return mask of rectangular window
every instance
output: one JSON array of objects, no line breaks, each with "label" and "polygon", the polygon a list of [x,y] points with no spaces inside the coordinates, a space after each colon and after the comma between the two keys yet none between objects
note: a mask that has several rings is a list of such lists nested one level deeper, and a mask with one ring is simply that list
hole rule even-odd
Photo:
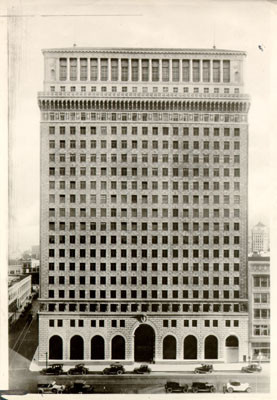
[{"label": "rectangular window", "polygon": [[87,80],[87,59],[81,58],[80,61],[80,80],[83,81]]},{"label": "rectangular window", "polygon": [[142,81],[149,81],[149,60],[142,60]]},{"label": "rectangular window", "polygon": [[193,82],[199,82],[200,80],[200,61],[198,60],[193,60]]},{"label": "rectangular window", "polygon": [[90,60],[90,80],[92,81],[96,81],[98,77],[98,59],[95,58]]},{"label": "rectangular window", "polygon": [[63,81],[67,79],[67,60],[66,58],[62,58],[58,61],[60,61],[59,70],[59,78],[62,82]]},{"label": "rectangular window", "polygon": [[70,58],[70,80],[73,81],[77,80],[77,58]]},{"label": "rectangular window", "polygon": [[118,60],[116,59],[112,59],[111,62],[111,80],[113,81],[117,81],[118,79]]},{"label": "rectangular window", "polygon": [[122,59],[121,62],[121,80],[124,81],[128,81],[129,64],[129,60],[127,59]]},{"label": "rectangular window", "polygon": [[182,80],[185,82],[189,82],[190,78],[190,61],[188,60],[183,60],[182,63],[182,75],[183,73]]},{"label": "rectangular window", "polygon": [[220,82],[220,61],[218,60],[213,60],[213,82]]},{"label": "rectangular window", "polygon": [[159,81],[159,60],[152,60],[152,81]]},{"label": "rectangular window", "polygon": [[230,61],[228,60],[223,60],[223,82],[230,82]]},{"label": "rectangular window", "polygon": [[131,62],[131,80],[134,81],[138,81],[139,77],[139,61],[136,59],[132,59]]},{"label": "rectangular window", "polygon": [[203,60],[203,78],[202,76],[203,82],[210,82],[210,61],[208,60]]},{"label": "rectangular window", "polygon": [[180,79],[180,75],[179,60],[172,60],[172,79],[174,82],[178,82]]},{"label": "rectangular window", "polygon": [[162,81],[168,82],[169,80],[169,60],[162,60]]},{"label": "rectangular window", "polygon": [[101,59],[100,62],[100,77],[101,81],[107,81],[108,79],[108,59]]}]

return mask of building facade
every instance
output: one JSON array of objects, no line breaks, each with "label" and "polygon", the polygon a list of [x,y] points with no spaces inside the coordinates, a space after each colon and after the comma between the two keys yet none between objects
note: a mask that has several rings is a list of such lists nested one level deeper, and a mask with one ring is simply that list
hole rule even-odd
[{"label": "building facade", "polygon": [[248,260],[249,282],[249,344],[250,348],[249,353],[252,360],[265,361],[270,361],[270,257],[256,256],[250,256]]},{"label": "building facade", "polygon": [[260,221],[258,224],[253,227],[251,231],[252,247],[252,252],[255,253],[268,252],[269,250],[269,234],[268,227],[263,224]]},{"label": "building facade", "polygon": [[13,323],[18,319],[25,306],[30,302],[31,296],[31,275],[10,275],[8,278],[8,296],[9,318],[9,324]]},{"label": "building facade", "polygon": [[71,363],[80,360],[90,363],[120,360],[130,364],[135,361],[164,362],[196,360],[235,361],[246,359],[248,355],[247,264],[247,209],[248,119],[249,98],[243,91],[243,72],[244,52],[212,49],[107,49],[73,48],[44,50],[44,89],[38,96],[41,118],[41,221],[40,242],[41,256],[40,269],[39,360],[43,364],[46,358]]}]

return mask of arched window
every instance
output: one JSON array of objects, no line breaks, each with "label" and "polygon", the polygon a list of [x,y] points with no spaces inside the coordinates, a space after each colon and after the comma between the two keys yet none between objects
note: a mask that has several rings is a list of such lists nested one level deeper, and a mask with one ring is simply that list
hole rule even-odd
[{"label": "arched window", "polygon": [[115,360],[124,360],[125,358],[125,340],[122,336],[118,335],[112,339],[112,359]]},{"label": "arched window", "polygon": [[188,335],[184,340],[184,359],[197,359],[197,341],[196,337],[192,335]]},{"label": "arched window", "polygon": [[211,335],[205,338],[205,359],[217,359],[218,357],[218,340],[215,336]]},{"label": "arched window", "polygon": [[73,360],[83,360],[84,358],[84,342],[81,336],[77,335],[76,335],[72,337],[70,341],[70,359]]},{"label": "arched window", "polygon": [[91,359],[94,360],[103,360],[105,359],[105,355],[104,346],[105,345],[104,340],[102,336],[96,335],[91,340]]},{"label": "arched window", "polygon": [[176,340],[174,336],[170,335],[169,335],[165,337],[163,341],[163,359],[176,359]]},{"label": "arched window", "polygon": [[61,337],[57,335],[55,335],[51,337],[49,341],[49,359],[56,360],[62,360],[63,358],[63,341]]}]

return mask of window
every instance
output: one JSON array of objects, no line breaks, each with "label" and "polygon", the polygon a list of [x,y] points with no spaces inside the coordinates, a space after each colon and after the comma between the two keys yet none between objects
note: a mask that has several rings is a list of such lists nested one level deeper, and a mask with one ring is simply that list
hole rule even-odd
[{"label": "window", "polygon": [[172,60],[172,78],[173,82],[178,82],[180,78],[179,64],[179,60]]},{"label": "window", "polygon": [[73,81],[77,80],[77,59],[75,58],[70,58],[70,80]]},{"label": "window", "polygon": [[116,59],[112,59],[111,62],[111,80],[113,81],[117,81],[118,79],[118,60]]},{"label": "window", "polygon": [[223,60],[223,82],[230,82],[230,61],[228,60]]},{"label": "window", "polygon": [[220,82],[220,61],[218,60],[213,60],[213,82]]},{"label": "window", "polygon": [[162,81],[169,81],[169,60],[162,60]]},{"label": "window", "polygon": [[139,61],[136,59],[132,59],[131,62],[131,80],[134,81],[138,81],[139,75],[138,77],[138,73]]},{"label": "window", "polygon": [[149,79],[149,60],[142,60],[142,81],[148,81]]},{"label": "window", "polygon": [[124,81],[128,81],[129,65],[129,60],[127,59],[122,59],[121,62],[121,80]]},{"label": "window", "polygon": [[210,80],[210,61],[208,60],[203,60],[202,64],[203,66],[203,82],[209,82]]},{"label": "window", "polygon": [[182,60],[182,79],[184,82],[188,82],[190,79],[190,61],[188,60]]},{"label": "window", "polygon": [[198,60],[193,60],[193,82],[199,82],[200,80],[200,61]]},{"label": "window", "polygon": [[59,78],[62,82],[63,81],[67,79],[67,59],[65,58],[61,58],[59,63],[60,64],[59,67]]},{"label": "window", "polygon": [[152,60],[152,81],[159,81],[159,60]]}]

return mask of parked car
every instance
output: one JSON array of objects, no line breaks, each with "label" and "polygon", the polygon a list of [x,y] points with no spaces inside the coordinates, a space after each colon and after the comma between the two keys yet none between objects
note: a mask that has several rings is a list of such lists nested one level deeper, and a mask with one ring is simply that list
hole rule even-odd
[{"label": "parked car", "polygon": [[91,385],[86,383],[86,381],[82,380],[76,380],[73,384],[69,385],[67,385],[65,389],[65,393],[93,393],[94,391],[94,387]]},{"label": "parked car", "polygon": [[44,374],[51,375],[49,374],[55,375],[59,375],[64,373],[63,368],[63,364],[54,364],[48,367],[49,368],[45,368],[40,372],[43,374]]},{"label": "parked car", "polygon": [[83,375],[88,374],[89,371],[88,368],[85,367],[84,364],[80,363],[82,364],[76,364],[74,368],[70,368],[67,373],[67,374],[72,375]]},{"label": "parked car", "polygon": [[165,386],[165,391],[168,393],[177,392],[181,392],[185,393],[188,392],[188,386],[187,384],[181,385],[177,382],[167,382]]},{"label": "parked car", "polygon": [[56,394],[58,393],[59,394],[64,392],[65,388],[65,386],[63,385],[58,385],[54,380],[53,382],[44,384],[39,384],[37,385],[38,389],[38,393],[43,394],[51,393]]},{"label": "parked car", "polygon": [[110,367],[108,367],[103,370],[103,374],[110,375],[120,375],[124,373],[125,371],[125,370],[122,364],[118,362],[116,362],[111,364],[110,363]]},{"label": "parked car", "polygon": [[134,373],[139,374],[150,373],[151,371],[151,370],[147,364],[144,364],[140,365],[140,367],[134,369]]},{"label": "parked car", "polygon": [[212,383],[204,382],[193,382],[191,387],[191,391],[194,393],[203,392],[212,392],[212,393],[216,392],[216,388]]},{"label": "parked car", "polygon": [[223,389],[224,393],[226,390],[228,393],[237,392],[245,392],[250,393],[252,390],[249,384],[247,383],[241,383],[238,381],[231,381],[233,382],[229,382],[225,385],[224,385]]},{"label": "parked car", "polygon": [[260,372],[262,371],[262,367],[259,364],[253,363],[251,364],[250,364],[246,366],[241,368],[241,372],[252,373],[256,372]]},{"label": "parked car", "polygon": [[195,368],[194,373],[199,374],[212,373],[213,371],[213,365],[203,364],[199,367]]}]

